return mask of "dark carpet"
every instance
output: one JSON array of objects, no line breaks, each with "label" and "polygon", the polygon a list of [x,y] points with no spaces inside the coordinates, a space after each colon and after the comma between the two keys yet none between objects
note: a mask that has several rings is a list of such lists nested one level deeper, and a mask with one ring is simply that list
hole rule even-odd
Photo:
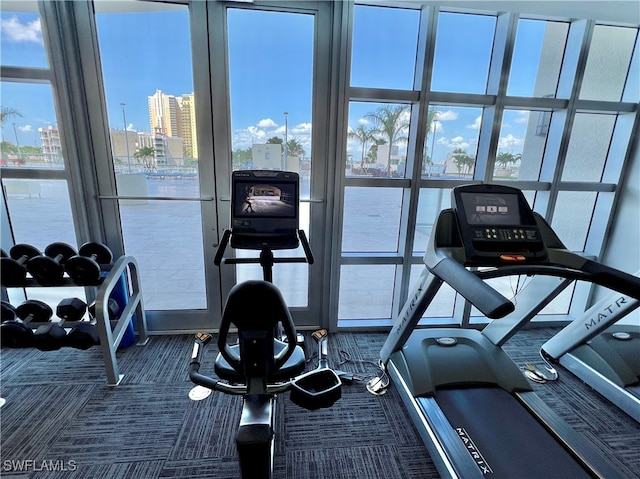
[{"label": "dark carpet", "polygon": [[[49,352],[3,349],[0,354],[0,395],[8,401],[0,410],[1,444],[0,477],[5,478],[216,478],[235,478],[239,476],[234,440],[242,399],[217,393],[200,402],[190,401],[187,368],[193,344],[191,336],[153,336],[146,346],[134,346],[118,353],[120,372],[126,376],[118,387],[108,387],[100,349],[82,351],[67,349]],[[278,402],[275,471],[276,478],[369,479],[405,479],[439,477],[434,466],[409,419],[394,388],[379,398],[368,393],[363,383],[378,372],[375,365],[385,334],[345,332],[330,336],[330,354],[332,365],[364,379],[344,386],[341,399],[330,409],[309,412],[292,404],[287,394]],[[609,456],[629,478],[640,477],[640,426],[562,369],[559,382],[533,386],[540,396],[563,418]],[[538,359],[537,349],[554,331],[544,329],[521,332],[505,347],[519,365]],[[207,351],[202,372],[212,365],[216,347],[212,344]],[[316,353],[309,339],[306,344],[308,358]]]}]

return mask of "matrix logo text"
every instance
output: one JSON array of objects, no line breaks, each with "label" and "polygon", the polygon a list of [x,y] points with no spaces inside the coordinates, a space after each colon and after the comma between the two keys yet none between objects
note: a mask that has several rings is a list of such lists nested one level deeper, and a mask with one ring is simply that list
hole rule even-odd
[{"label": "matrix logo text", "polygon": [[62,460],[36,460],[28,459],[26,460],[4,460],[2,463],[2,471],[7,472],[55,471],[68,472],[77,471],[77,463],[73,460],[66,461]]}]

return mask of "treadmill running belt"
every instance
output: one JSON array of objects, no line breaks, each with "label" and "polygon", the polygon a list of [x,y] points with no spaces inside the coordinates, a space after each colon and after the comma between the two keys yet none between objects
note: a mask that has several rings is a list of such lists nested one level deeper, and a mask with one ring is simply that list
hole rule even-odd
[{"label": "treadmill running belt", "polygon": [[567,478],[589,478],[590,476],[580,465],[526,409],[514,396],[499,388],[440,389],[435,395],[436,401],[486,477],[497,478],[538,479]]}]

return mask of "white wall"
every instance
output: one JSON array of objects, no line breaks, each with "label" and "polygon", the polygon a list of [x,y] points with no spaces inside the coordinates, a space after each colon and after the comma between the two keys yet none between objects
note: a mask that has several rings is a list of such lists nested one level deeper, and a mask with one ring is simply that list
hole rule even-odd
[{"label": "white wall", "polygon": [[[609,240],[602,258],[603,263],[629,273],[633,274],[640,269],[640,141],[637,137],[635,144],[635,151],[632,156],[629,170],[622,180],[621,187],[620,201],[616,210]],[[640,323],[640,308],[628,316],[624,321],[629,322]],[[596,301],[609,294],[608,290],[599,287],[593,300]]]}]

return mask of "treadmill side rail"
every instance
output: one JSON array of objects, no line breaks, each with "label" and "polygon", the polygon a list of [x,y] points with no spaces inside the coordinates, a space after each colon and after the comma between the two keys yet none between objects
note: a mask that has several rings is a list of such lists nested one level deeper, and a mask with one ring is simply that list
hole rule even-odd
[{"label": "treadmill side rail", "polygon": [[603,299],[590,308],[579,318],[569,324],[545,343],[541,348],[547,356],[556,360],[579,345],[587,342],[602,332],[620,319],[640,306],[640,302],[626,295],[616,292]]},{"label": "treadmill side rail", "polygon": [[479,468],[433,398],[426,397],[415,398],[392,361],[388,362],[388,372],[397,388],[398,392],[418,431],[442,479],[480,479],[484,477]]},{"label": "treadmill side rail", "polygon": [[596,447],[577,432],[562,419],[534,392],[522,392],[515,395],[521,402],[547,429],[564,447],[568,449],[589,472],[593,477],[603,479],[626,479],[625,475],[610,462]]},{"label": "treadmill side rail", "polygon": [[627,388],[621,387],[570,353],[562,356],[559,361],[561,365],[567,369],[577,377],[586,383],[592,388],[606,398],[631,417],[640,424],[640,398],[636,396]]}]

